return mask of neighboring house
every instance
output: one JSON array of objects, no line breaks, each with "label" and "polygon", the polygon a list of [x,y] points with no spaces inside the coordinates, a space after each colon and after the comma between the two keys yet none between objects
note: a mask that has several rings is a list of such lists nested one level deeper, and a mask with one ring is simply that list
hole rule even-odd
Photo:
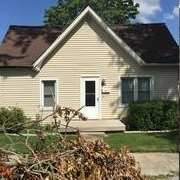
[{"label": "neighboring house", "polygon": [[178,84],[178,61],[179,51],[178,46],[164,23],[154,24],[147,24],[121,25],[107,26],[97,14],[88,6],[67,28],[43,26],[10,26],[10,27],[0,47],[0,106],[20,106],[29,117],[35,118],[36,114],[43,110],[44,115],[48,114],[52,111],[53,101],[53,96],[57,104],[70,107],[77,109],[85,105],[82,111],[90,119],[96,119],[109,120],[122,118],[125,114],[127,108],[127,104],[132,101],[158,99],[165,99],[176,100],[178,96],[177,88]]}]

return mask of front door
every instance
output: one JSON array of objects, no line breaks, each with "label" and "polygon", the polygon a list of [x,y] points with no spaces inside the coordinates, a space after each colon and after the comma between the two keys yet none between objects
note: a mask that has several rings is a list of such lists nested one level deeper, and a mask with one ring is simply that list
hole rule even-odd
[{"label": "front door", "polygon": [[98,119],[99,117],[99,92],[100,88],[99,84],[99,78],[97,77],[83,77],[81,80],[81,97],[80,95],[81,101],[81,107],[84,106],[81,112],[86,115],[88,119]]}]

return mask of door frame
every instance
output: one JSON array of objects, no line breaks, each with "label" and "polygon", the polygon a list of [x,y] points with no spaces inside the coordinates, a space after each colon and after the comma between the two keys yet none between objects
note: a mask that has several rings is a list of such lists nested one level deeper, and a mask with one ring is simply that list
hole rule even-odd
[{"label": "door frame", "polygon": [[99,80],[99,94],[98,109],[98,115],[97,119],[101,119],[101,75],[90,74],[86,74],[84,75],[80,75],[80,91],[79,95],[80,105],[80,109],[82,106],[82,100],[81,96],[82,98],[83,88],[83,78],[98,78]]}]

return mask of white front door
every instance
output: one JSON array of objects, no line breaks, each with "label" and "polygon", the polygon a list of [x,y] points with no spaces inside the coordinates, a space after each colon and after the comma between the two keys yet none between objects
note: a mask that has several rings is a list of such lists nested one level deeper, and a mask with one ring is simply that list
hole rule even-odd
[{"label": "white front door", "polygon": [[81,96],[80,94],[81,107],[84,106],[82,110],[80,111],[85,115],[86,115],[88,119],[98,119],[99,117],[99,98],[100,86],[100,82],[99,77],[82,77],[81,80]]}]

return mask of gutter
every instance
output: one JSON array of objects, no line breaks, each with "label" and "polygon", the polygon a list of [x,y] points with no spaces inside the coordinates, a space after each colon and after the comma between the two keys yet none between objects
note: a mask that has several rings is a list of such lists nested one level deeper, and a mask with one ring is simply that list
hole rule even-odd
[{"label": "gutter", "polygon": [[147,62],[145,66],[166,66],[164,67],[168,66],[166,67],[173,66],[179,66],[180,64],[178,63],[173,63],[175,64],[169,63],[150,63],[148,64]]}]

